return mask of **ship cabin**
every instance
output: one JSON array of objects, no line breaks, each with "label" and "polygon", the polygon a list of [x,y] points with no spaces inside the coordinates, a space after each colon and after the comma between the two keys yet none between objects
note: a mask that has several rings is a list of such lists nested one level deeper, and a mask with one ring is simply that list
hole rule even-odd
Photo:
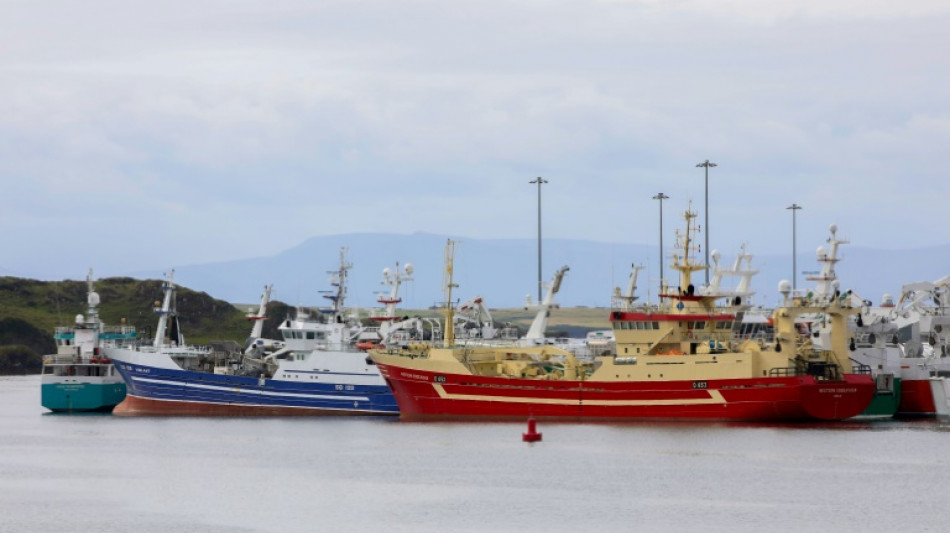
[{"label": "ship cabin", "polygon": [[616,348],[618,357],[644,355],[672,355],[722,353],[727,351],[736,319],[736,315],[725,313],[693,314],[678,314],[644,311],[635,312],[613,311],[610,318],[616,340]]}]

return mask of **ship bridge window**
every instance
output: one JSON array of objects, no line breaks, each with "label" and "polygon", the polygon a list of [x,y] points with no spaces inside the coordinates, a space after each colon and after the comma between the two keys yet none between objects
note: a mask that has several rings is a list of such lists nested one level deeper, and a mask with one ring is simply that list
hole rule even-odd
[{"label": "ship bridge window", "polygon": [[695,323],[691,321],[689,322],[687,322],[687,328],[690,329],[694,329],[695,325]]},{"label": "ship bridge window", "polygon": [[703,321],[697,321],[696,324],[696,329],[704,329],[705,327],[705,322]]},{"label": "ship bridge window", "polygon": [[312,340],[315,338],[314,334],[316,333],[312,331],[308,331],[307,333],[306,331],[306,337],[308,340]]},{"label": "ship bridge window", "polygon": [[660,329],[659,326],[659,322],[652,322],[653,329],[656,330]]},{"label": "ship bridge window", "polygon": [[641,322],[636,322],[636,329],[638,330],[642,330],[643,328],[643,323]]},{"label": "ship bridge window", "polygon": [[627,322],[620,322],[620,329],[624,330],[629,329],[629,323]]},{"label": "ship bridge window", "polygon": [[322,340],[326,338],[326,333],[321,331],[322,332],[316,332],[316,337],[318,340]]}]

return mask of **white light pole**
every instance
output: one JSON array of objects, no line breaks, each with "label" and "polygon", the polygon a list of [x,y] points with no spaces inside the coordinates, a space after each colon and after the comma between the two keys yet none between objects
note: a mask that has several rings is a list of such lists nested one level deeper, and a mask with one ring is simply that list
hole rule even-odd
[{"label": "white light pole", "polygon": [[542,299],[542,244],[541,221],[541,185],[549,182],[540,177],[533,180],[528,183],[538,185],[538,302],[541,303]]},{"label": "white light pole", "polygon": [[664,285],[663,280],[664,273],[663,264],[663,211],[662,207],[664,199],[668,199],[670,197],[661,192],[652,197],[652,199],[659,200],[659,242],[660,248],[659,257],[660,255],[659,264],[660,290],[662,295]]},{"label": "white light pole", "polygon": [[709,214],[708,201],[709,197],[708,190],[708,172],[710,167],[716,167],[718,164],[710,162],[708,159],[701,163],[696,165],[696,167],[705,167],[705,281],[707,286],[709,283]]},{"label": "white light pole", "polygon": [[792,252],[793,274],[793,281],[792,286],[793,292],[796,288],[797,280],[797,272],[796,257],[797,253],[796,248],[796,211],[802,209],[802,207],[794,203],[785,209],[792,211],[793,224],[792,225]]}]

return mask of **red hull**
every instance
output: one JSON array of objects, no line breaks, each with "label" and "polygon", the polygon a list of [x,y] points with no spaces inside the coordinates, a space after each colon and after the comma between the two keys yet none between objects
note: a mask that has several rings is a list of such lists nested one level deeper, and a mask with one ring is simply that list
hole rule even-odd
[{"label": "red hull", "polygon": [[936,412],[936,407],[934,402],[929,380],[927,379],[916,379],[914,380],[902,380],[901,385],[901,397],[898,412],[899,415],[921,416],[935,416]]},{"label": "red hull", "polygon": [[250,416],[354,416],[358,415],[367,416],[392,416],[397,413],[384,413],[355,410],[322,409],[294,407],[266,406],[257,406],[234,404],[217,404],[169,400],[158,400],[127,395],[124,400],[115,407],[112,414],[120,416]]},{"label": "red hull", "polygon": [[811,376],[658,382],[553,381],[444,374],[377,364],[392,389],[403,419],[473,417],[499,419],[522,419],[532,415],[537,418],[582,420],[663,419],[698,419],[764,421],[839,420],[858,415],[870,404],[876,386],[870,375],[847,375],[843,381],[817,381]]}]

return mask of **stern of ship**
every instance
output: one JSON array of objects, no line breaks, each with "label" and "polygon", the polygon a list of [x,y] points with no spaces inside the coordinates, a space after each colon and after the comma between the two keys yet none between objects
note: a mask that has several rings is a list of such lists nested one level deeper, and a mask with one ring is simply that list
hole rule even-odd
[{"label": "stern of ship", "polygon": [[802,405],[809,416],[819,420],[841,420],[858,416],[869,407],[874,397],[876,389],[876,384],[871,374],[845,374],[841,380],[816,380],[812,383],[804,387],[802,394]]}]

